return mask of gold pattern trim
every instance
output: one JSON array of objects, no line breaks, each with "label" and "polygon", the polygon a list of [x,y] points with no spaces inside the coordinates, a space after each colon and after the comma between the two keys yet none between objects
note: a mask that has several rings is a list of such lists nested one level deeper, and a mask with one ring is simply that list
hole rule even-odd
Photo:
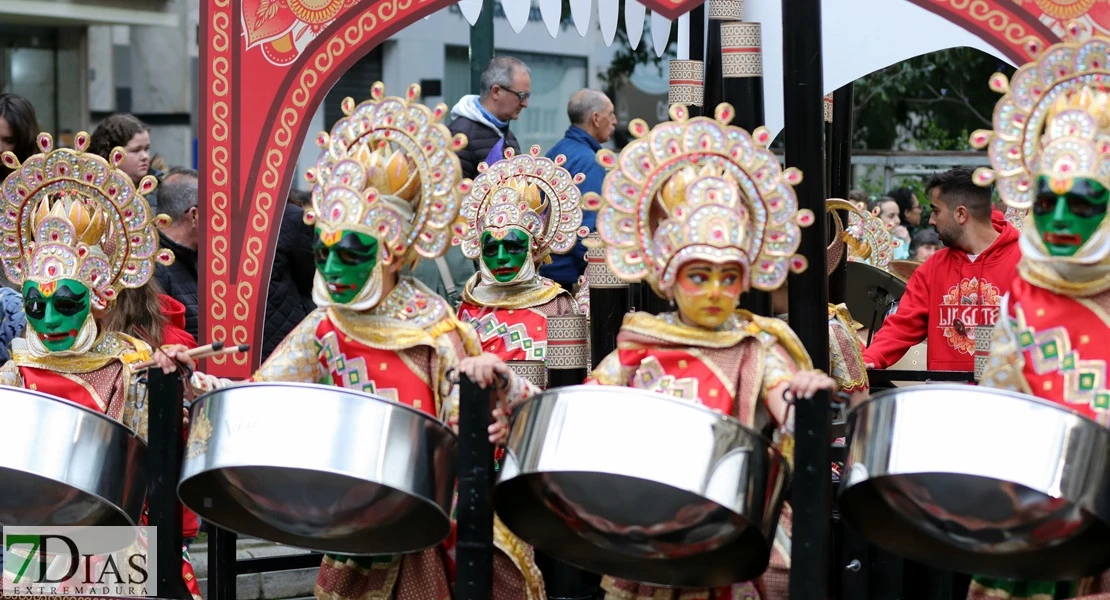
[{"label": "gold pattern trim", "polygon": [[[1014,21],[1010,15],[1003,11],[993,7],[987,0],[933,0],[936,4],[949,5],[954,12],[965,14],[975,21],[981,23],[994,32],[1001,33],[1008,42],[1025,52],[1025,46],[1030,42],[1040,42],[1042,49],[1046,45],[1045,40],[1034,34],[1028,33],[1024,24],[1018,21]],[[1023,57],[1029,59],[1028,55]]]},{"label": "gold pattern trim", "polygon": [[545,304],[553,300],[561,294],[571,295],[565,289],[551,281],[538,275],[533,280],[509,286],[486,286],[480,285],[481,273],[475,273],[467,282],[462,293],[462,301],[478,307],[516,309],[527,309]]},{"label": "gold pattern trim", "polygon": [[543,577],[534,560],[534,553],[531,547],[526,544],[512,533],[495,514],[494,529],[494,545],[503,552],[517,568],[524,578],[527,600],[547,600]]}]

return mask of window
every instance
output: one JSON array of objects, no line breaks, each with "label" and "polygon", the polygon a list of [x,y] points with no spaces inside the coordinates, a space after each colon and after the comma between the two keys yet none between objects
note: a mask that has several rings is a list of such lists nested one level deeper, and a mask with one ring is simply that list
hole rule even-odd
[{"label": "window", "polygon": [[[532,77],[532,89],[528,107],[522,111],[519,120],[512,124],[512,129],[525,152],[531,145],[539,144],[545,152],[562,138],[569,123],[566,113],[566,106],[571,94],[588,85],[588,62],[585,56],[567,56],[498,50],[496,55],[516,57],[529,66]],[[453,106],[460,98],[470,92],[469,51],[467,47],[447,46],[445,60],[444,97],[449,106]]]}]

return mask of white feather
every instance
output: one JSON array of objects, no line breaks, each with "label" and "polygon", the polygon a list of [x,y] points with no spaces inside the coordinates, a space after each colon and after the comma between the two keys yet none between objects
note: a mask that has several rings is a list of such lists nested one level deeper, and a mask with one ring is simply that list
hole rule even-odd
[{"label": "white feather", "polygon": [[477,22],[482,10],[482,0],[459,0],[458,5],[462,14],[469,24],[472,26]]},{"label": "white feather", "polygon": [[604,41],[607,46],[611,46],[614,40],[616,31],[618,25],[619,7],[619,0],[598,0],[598,11],[600,24]]},{"label": "white feather", "polygon": [[559,32],[562,15],[562,4],[561,0],[539,0],[539,6],[544,23],[549,33],[553,38],[557,38]]},{"label": "white feather", "polygon": [[672,21],[653,11],[651,15],[651,32],[655,52],[657,56],[662,56],[666,51],[670,35],[672,25]]},{"label": "white feather", "polygon": [[592,0],[570,0],[571,13],[578,32],[581,37],[585,37],[588,31],[592,15]]},{"label": "white feather", "polygon": [[531,7],[531,0],[502,0],[502,6],[507,20],[515,33],[520,33],[528,22],[528,18]]},{"label": "white feather", "polygon": [[625,26],[630,46],[634,51],[642,41],[646,11],[646,8],[636,0],[626,0],[624,14]]}]

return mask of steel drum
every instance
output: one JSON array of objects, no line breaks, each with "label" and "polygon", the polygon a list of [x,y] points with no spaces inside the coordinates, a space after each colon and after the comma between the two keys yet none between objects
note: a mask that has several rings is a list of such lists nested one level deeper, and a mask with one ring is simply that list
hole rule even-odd
[{"label": "steel drum", "polygon": [[515,411],[494,499],[498,515],[512,531],[544,553],[583,569],[642,582],[679,587],[720,586],[756,578],[766,569],[789,474],[787,464],[766,439],[731,418],[674,397],[626,388],[590,385],[559,388],[533,397]]},{"label": "steel drum", "polygon": [[848,455],[839,496],[841,514],[847,523],[873,543],[889,551],[935,567],[1002,578],[1063,580],[1092,575],[1110,566],[1110,430],[1052,403],[1025,395],[965,385],[929,385],[881,392],[849,413]]},{"label": "steel drum", "polygon": [[147,487],[147,446],[131,429],[105,415],[55,397],[19,388],[0,386],[0,422],[7,424],[2,435],[4,450],[0,454],[0,526],[135,526],[141,514]]},{"label": "steel drum", "polygon": [[333,386],[302,384],[252,383],[208,393],[192,404],[192,421],[178,492],[182,502],[205,520],[232,531],[296,547],[354,555],[394,554],[418,551],[439,544],[451,532],[450,514],[455,484],[457,437],[446,425],[422,411],[378,397]]}]

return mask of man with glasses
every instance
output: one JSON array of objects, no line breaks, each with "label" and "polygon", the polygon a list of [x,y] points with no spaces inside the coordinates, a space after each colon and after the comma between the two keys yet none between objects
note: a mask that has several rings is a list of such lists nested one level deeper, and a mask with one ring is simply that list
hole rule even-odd
[{"label": "man with glasses", "polygon": [[453,134],[462,133],[467,136],[468,146],[458,153],[464,177],[472,179],[477,176],[477,165],[482,162],[492,163],[504,157],[504,150],[511,147],[519,154],[521,146],[509,128],[511,121],[516,120],[528,103],[531,91],[531,80],[529,68],[518,59],[502,56],[493,59],[482,73],[480,95],[466,95],[451,110],[453,120],[448,127]]}]

